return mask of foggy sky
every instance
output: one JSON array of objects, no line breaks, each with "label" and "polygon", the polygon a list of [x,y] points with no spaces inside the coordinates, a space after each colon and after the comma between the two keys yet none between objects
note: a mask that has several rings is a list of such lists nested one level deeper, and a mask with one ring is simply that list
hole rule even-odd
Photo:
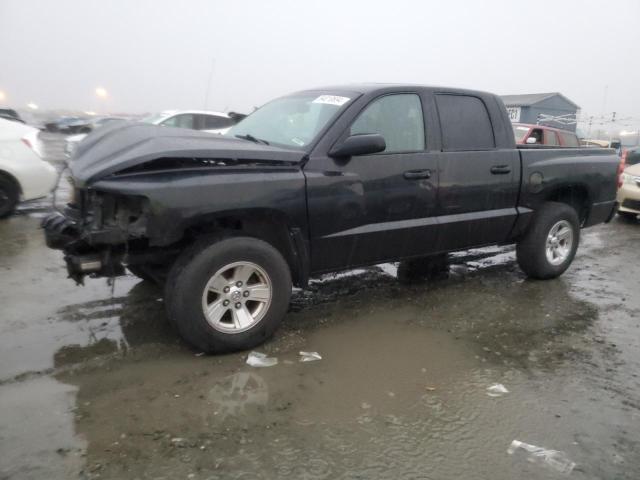
[{"label": "foggy sky", "polygon": [[[0,89],[7,94],[5,103],[20,108],[32,100],[43,108],[67,108],[102,111],[145,112],[173,108],[199,108],[246,111],[278,95],[315,86],[360,82],[405,82],[481,89],[501,94],[560,91],[581,106],[584,113],[602,114],[607,85],[605,112],[617,111],[619,116],[640,117],[640,1],[614,1],[412,1],[315,1],[85,0],[0,0]],[[110,96],[102,104],[94,93],[97,86],[106,88]],[[213,65],[210,100],[204,105],[206,86]]]}]

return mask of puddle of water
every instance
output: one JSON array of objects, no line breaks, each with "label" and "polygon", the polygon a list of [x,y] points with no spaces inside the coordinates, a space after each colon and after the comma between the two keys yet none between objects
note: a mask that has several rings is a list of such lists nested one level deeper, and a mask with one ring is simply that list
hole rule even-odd
[{"label": "puddle of water", "polygon": [[[514,438],[564,451],[579,465],[572,474],[578,478],[634,478],[625,474],[640,469],[636,399],[640,386],[630,367],[637,365],[637,322],[631,321],[639,306],[636,299],[619,308],[612,295],[630,295],[635,275],[628,266],[633,247],[614,245],[622,254],[606,261],[597,242],[584,235],[585,253],[562,279],[546,282],[528,282],[513,264],[513,253],[499,248],[457,256],[450,279],[418,285],[401,285],[393,278],[394,264],[350,273],[314,283],[308,291],[298,292],[282,329],[262,350],[282,360],[277,367],[257,370],[245,365],[246,353],[215,357],[195,357],[167,326],[158,291],[130,277],[117,281],[114,293],[101,281],[89,281],[83,289],[64,278],[61,256],[45,248],[34,218],[19,217],[0,224],[0,301],[5,307],[0,325],[0,378],[0,412],[17,412],[0,426],[0,472],[37,478],[45,464],[62,478],[82,467],[87,478],[184,478],[193,473],[199,478],[493,478],[548,478],[549,473],[514,461],[505,451]],[[599,347],[593,333],[620,341],[619,351]],[[496,399],[486,395],[487,386],[502,382],[510,393]],[[319,351],[322,361],[297,363],[299,350]],[[49,446],[31,438],[38,433],[52,441]],[[616,286],[610,278],[623,278],[624,286]],[[34,374],[50,368],[50,376]],[[630,363],[616,364],[623,357]]]},{"label": "puddle of water", "polygon": [[76,388],[57,381],[52,378],[45,377],[22,382],[18,384],[0,385],[0,410],[2,417],[0,424],[0,478],[9,479],[76,478],[84,466],[86,443],[81,436],[76,435],[73,425]]}]

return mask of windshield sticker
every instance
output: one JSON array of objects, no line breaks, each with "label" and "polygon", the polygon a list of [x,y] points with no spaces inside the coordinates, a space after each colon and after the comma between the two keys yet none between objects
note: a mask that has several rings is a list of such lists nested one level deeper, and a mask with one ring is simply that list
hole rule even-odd
[{"label": "windshield sticker", "polygon": [[350,98],[341,96],[331,95],[322,95],[314,99],[312,103],[317,103],[341,106],[350,100]]},{"label": "windshield sticker", "polygon": [[297,138],[292,138],[291,141],[296,144],[300,146],[304,146],[305,144],[305,142]]}]

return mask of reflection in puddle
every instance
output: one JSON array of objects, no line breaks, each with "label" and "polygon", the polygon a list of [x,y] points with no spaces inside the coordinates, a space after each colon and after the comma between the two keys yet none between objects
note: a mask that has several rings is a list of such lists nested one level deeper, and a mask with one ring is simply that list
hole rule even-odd
[{"label": "reflection in puddle", "polygon": [[0,424],[0,478],[9,479],[76,478],[84,464],[84,453],[87,442],[76,435],[73,427],[74,409],[77,388],[57,381],[47,376],[18,383],[11,383],[0,386],[0,410],[2,417]]},{"label": "reflection in puddle", "polygon": [[254,415],[268,404],[269,397],[268,386],[262,377],[256,373],[252,372],[239,372],[224,378],[215,384],[208,392],[208,398],[211,403],[214,410],[214,414],[221,420],[231,417]]}]

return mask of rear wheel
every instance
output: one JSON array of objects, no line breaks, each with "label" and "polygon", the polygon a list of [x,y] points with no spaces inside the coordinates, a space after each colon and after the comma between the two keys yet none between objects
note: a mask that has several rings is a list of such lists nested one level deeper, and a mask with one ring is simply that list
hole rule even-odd
[{"label": "rear wheel", "polygon": [[182,254],[171,268],[165,287],[165,301],[169,318],[186,341],[201,350],[210,353],[221,353],[252,348],[268,339],[278,327],[288,308],[292,285],[289,267],[279,251],[264,241],[247,237],[236,237],[223,239],[209,239],[198,242]]},{"label": "rear wheel", "polygon": [[538,279],[548,279],[558,277],[567,269],[573,260],[578,247],[580,234],[579,221],[576,211],[567,204],[555,202],[547,202],[538,209],[526,234],[518,244],[516,250],[518,263],[524,272],[530,277]]},{"label": "rear wheel", "polygon": [[15,183],[5,176],[0,176],[0,218],[5,218],[14,212],[18,202],[19,194],[17,189]]}]

